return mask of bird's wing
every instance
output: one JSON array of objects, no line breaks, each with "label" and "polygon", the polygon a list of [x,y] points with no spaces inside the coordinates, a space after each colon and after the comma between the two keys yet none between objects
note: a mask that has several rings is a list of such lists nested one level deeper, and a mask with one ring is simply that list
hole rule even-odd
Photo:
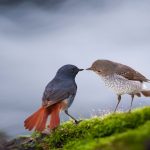
[{"label": "bird's wing", "polygon": [[131,67],[124,65],[118,63],[118,64],[114,71],[115,71],[115,73],[124,77],[129,80],[133,80],[143,82],[147,82],[150,80],[148,79],[140,73],[131,68]]},{"label": "bird's wing", "polygon": [[53,83],[50,82],[45,89],[42,100],[43,100],[43,105],[46,107],[48,107],[57,103],[60,101],[64,100],[68,98],[69,98],[70,95],[75,95],[76,93],[77,88],[76,85],[71,82],[63,82],[57,83],[56,81]]}]

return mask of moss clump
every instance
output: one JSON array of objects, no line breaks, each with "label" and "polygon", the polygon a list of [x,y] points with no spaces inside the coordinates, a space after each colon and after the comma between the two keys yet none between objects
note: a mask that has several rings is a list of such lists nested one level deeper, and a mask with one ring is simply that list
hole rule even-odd
[{"label": "moss clump", "polygon": [[72,141],[65,145],[63,149],[66,150],[87,150],[127,150],[125,149],[132,150],[149,150],[149,145],[148,145],[150,141],[150,121],[148,121],[143,125],[142,125],[135,129],[131,130],[131,129],[123,133],[117,134],[115,134],[109,137],[94,139],[96,140],[90,139],[85,139],[76,141]]},{"label": "moss clump", "polygon": [[[35,142],[37,149],[48,150],[57,149],[76,150],[80,149],[89,150],[109,149],[109,147],[115,147],[115,144],[118,143],[116,147],[119,149],[119,148],[123,150],[122,146],[126,147],[128,142],[128,136],[130,140],[131,142],[132,138],[136,141],[138,141],[138,139],[133,138],[135,134],[135,138],[139,134],[143,134],[143,136],[147,137],[145,133],[149,131],[148,127],[150,119],[150,107],[146,107],[144,108],[135,110],[131,113],[121,113],[113,114],[102,117],[98,117],[84,120],[77,125],[74,124],[70,121],[64,123],[60,126],[53,132],[49,135],[45,137],[39,142]],[[41,136],[40,134],[35,133],[34,136],[37,135],[39,139]],[[137,145],[132,142],[131,143],[132,146],[132,143],[134,148]],[[141,129],[145,127],[145,131]],[[141,140],[139,137],[139,142]]]}]

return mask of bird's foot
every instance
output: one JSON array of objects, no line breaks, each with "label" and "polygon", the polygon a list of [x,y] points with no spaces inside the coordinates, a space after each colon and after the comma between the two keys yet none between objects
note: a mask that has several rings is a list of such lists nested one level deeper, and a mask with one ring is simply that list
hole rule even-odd
[{"label": "bird's foot", "polygon": [[116,109],[114,112],[113,110],[113,114],[116,114],[117,113]]},{"label": "bird's foot", "polygon": [[131,113],[131,109],[129,109],[128,113]]},{"label": "bird's foot", "polygon": [[77,125],[83,120],[77,120],[79,121],[75,120],[74,123],[76,125]]}]

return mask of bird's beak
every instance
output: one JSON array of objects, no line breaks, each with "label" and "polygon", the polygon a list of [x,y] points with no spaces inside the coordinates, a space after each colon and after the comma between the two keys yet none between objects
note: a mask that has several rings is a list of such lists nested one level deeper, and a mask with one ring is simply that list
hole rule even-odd
[{"label": "bird's beak", "polygon": [[85,69],[87,70],[94,70],[91,68],[92,67]]},{"label": "bird's beak", "polygon": [[79,71],[83,71],[85,69],[79,69]]}]

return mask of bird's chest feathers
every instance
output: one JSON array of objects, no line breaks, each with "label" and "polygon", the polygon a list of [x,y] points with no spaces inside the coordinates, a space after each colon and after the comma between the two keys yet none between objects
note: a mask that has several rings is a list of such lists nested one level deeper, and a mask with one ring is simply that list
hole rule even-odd
[{"label": "bird's chest feathers", "polygon": [[124,94],[128,94],[137,93],[141,91],[142,89],[142,83],[138,81],[135,81],[129,80],[119,75],[115,74],[114,75],[110,75],[108,76],[102,77],[102,79],[107,87],[109,87],[118,94],[120,95]]},{"label": "bird's chest feathers", "polygon": [[62,110],[64,110],[68,109],[71,105],[74,99],[74,96],[70,95],[72,96],[70,96],[66,99],[61,102],[62,106]]}]

